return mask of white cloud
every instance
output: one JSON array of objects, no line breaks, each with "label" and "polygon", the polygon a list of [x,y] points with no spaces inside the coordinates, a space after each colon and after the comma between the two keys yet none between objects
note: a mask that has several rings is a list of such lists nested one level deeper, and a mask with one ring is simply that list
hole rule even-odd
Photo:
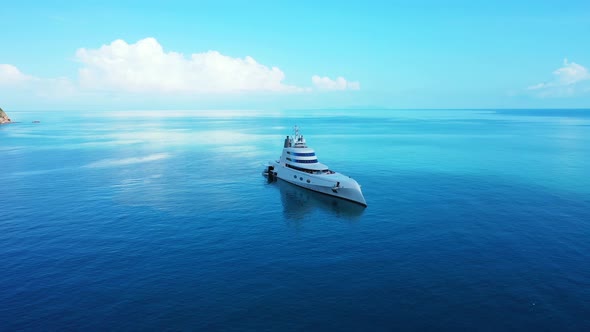
[{"label": "white cloud", "polygon": [[199,93],[251,92],[256,91],[285,92],[296,92],[302,90],[294,86],[284,84],[285,74],[277,67],[269,67],[261,64],[251,57],[235,58],[213,51],[192,54],[188,57],[176,52],[166,52],[155,38],[145,38],[133,44],[129,44],[122,40],[117,40],[98,49],[79,49],[76,53],[76,58],[85,66],[79,70],[81,86],[86,89],[119,90],[134,92]]},{"label": "white cloud", "polygon": [[172,51],[166,51],[155,38],[146,38],[130,44],[120,39],[98,48],[81,48],[76,51],[75,58],[79,64],[78,77],[61,77],[45,78],[23,73],[13,64],[0,64],[0,98],[29,99],[40,98],[44,101],[66,101],[84,105],[98,99],[107,102],[122,102],[137,101],[144,102],[148,98],[159,101],[172,95],[176,98],[186,98],[182,101],[203,98],[205,94],[230,94],[239,93],[246,94],[262,92],[275,94],[296,93],[306,93],[336,90],[359,90],[361,85],[357,82],[349,82],[341,76],[333,80],[328,77],[312,76],[312,86],[298,86],[285,83],[285,74],[281,69],[259,63],[250,56],[240,58],[228,56],[216,51],[210,51],[185,55]]},{"label": "white cloud", "polygon": [[339,77],[333,80],[328,77],[321,77],[315,74],[312,78],[312,82],[315,87],[320,90],[360,90],[360,82],[348,82],[344,77]]},{"label": "white cloud", "polygon": [[45,99],[58,99],[75,95],[77,91],[77,86],[69,79],[64,77],[52,78],[43,78],[25,74],[15,66],[10,64],[0,64],[0,85],[2,88],[0,91],[0,97],[5,98],[20,96],[27,96],[27,98],[35,97],[41,97]]},{"label": "white cloud", "polygon": [[567,59],[564,59],[564,67],[560,68],[553,72],[558,82],[563,85],[567,85],[574,84],[578,82],[590,79],[590,75],[587,68],[573,62],[569,63]]},{"label": "white cloud", "polygon": [[12,65],[8,64],[0,64],[0,85],[4,85],[15,84],[33,80],[35,80],[35,78],[31,76],[24,74],[16,67]]},{"label": "white cloud", "polygon": [[587,68],[574,62],[570,62],[566,59],[564,59],[563,67],[559,68],[553,72],[553,79],[550,81],[536,84],[529,87],[526,89],[534,92],[541,97],[560,97],[571,96],[581,91],[587,92],[588,90],[582,86],[590,80],[590,73]]}]

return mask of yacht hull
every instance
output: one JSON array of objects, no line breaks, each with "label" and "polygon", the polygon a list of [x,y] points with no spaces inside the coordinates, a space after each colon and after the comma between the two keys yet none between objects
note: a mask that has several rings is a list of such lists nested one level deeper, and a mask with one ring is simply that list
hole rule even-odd
[{"label": "yacht hull", "polygon": [[321,193],[360,204],[360,205],[367,206],[359,184],[352,178],[336,172],[332,174],[313,174],[292,169],[276,163],[269,163],[272,168],[273,176],[277,178],[297,186]]}]

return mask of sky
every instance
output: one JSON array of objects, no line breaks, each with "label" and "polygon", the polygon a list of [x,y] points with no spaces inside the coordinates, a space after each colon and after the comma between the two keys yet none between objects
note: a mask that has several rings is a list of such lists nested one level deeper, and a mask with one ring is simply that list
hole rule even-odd
[{"label": "sky", "polygon": [[0,107],[6,110],[193,109],[434,108],[590,108],[590,1],[246,1],[109,1],[0,1]]}]

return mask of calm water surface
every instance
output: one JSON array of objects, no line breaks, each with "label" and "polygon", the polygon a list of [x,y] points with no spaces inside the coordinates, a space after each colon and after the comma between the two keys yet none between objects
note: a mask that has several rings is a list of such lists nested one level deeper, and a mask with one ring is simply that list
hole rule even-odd
[{"label": "calm water surface", "polygon": [[[590,111],[553,110],[479,111],[325,111],[295,112],[11,112],[10,117],[21,122],[0,127],[0,330],[403,330],[525,330],[570,331],[590,330]],[[354,204],[309,192],[281,182],[268,184],[260,174],[265,163],[280,156],[283,139],[297,123],[323,163],[358,180],[369,206],[365,209]]]}]

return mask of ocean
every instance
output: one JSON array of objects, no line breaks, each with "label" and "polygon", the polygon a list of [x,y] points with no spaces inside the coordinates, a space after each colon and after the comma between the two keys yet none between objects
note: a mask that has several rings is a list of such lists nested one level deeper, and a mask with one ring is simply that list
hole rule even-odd
[{"label": "ocean", "polygon": [[[419,330],[452,331],[577,331],[590,330],[590,110],[333,110],[235,111],[201,111],[7,112],[16,123],[0,127],[0,331],[114,330],[277,331],[303,330],[378,331]],[[361,183],[368,207],[321,195],[282,182],[268,183],[261,173],[266,162],[280,157],[284,137],[298,125],[321,162]]]}]

